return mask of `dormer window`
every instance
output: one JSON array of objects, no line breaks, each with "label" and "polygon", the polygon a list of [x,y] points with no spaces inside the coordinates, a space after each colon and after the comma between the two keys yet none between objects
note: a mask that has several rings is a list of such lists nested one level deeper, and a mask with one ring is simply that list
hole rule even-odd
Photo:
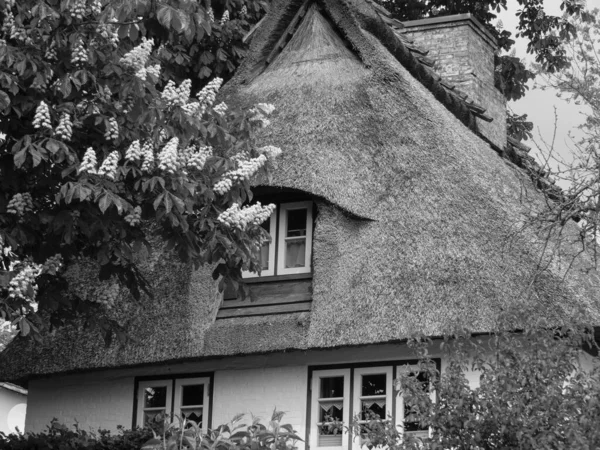
[{"label": "dormer window", "polygon": [[[279,203],[270,218],[261,225],[271,235],[271,241],[263,245],[260,252],[261,277],[311,273],[311,267],[313,218],[313,201],[301,201],[288,203]],[[257,273],[249,272],[243,272],[244,278],[260,277]]]}]

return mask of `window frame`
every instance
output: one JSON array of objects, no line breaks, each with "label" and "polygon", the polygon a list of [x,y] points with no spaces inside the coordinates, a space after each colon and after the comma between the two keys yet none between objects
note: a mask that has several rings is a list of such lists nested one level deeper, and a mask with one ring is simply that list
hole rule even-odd
[{"label": "window frame", "polygon": [[[405,419],[404,414],[404,396],[400,393],[397,397],[396,406],[396,413],[395,417],[402,417],[402,422],[396,421],[396,425],[399,429],[401,434],[407,433],[413,436],[431,437],[431,428],[425,430],[405,431],[404,426]],[[396,377],[401,371],[422,372],[417,364],[406,364],[402,365],[397,365],[395,369],[396,371]],[[431,400],[435,402],[437,398],[437,392],[431,388],[429,393]]]},{"label": "window frame", "polygon": [[166,398],[166,404],[164,409],[165,413],[171,414],[173,399],[173,385],[171,379],[167,378],[165,379],[159,379],[143,381],[138,384],[137,389],[138,398],[137,407],[137,421],[140,427],[144,427],[144,412],[149,409],[145,407],[145,398],[144,394],[146,389],[157,387],[167,387]]},{"label": "window frame", "polygon": [[[316,450],[364,450],[362,443],[350,433],[345,433],[341,446],[331,447],[317,447],[317,433],[315,415],[318,411],[316,407],[316,395],[319,385],[315,380],[315,374],[330,373],[334,375],[345,370],[349,371],[350,379],[349,407],[344,415],[344,422],[347,426],[350,421],[350,413],[354,417],[359,411],[360,402],[358,398],[360,393],[360,375],[385,373],[389,376],[386,382],[386,413],[390,411],[394,423],[400,433],[404,434],[404,403],[402,397],[395,389],[395,382],[401,370],[406,370],[407,367],[417,370],[419,361],[415,359],[406,359],[404,360],[391,360],[324,365],[310,366],[308,368],[307,421],[306,420],[305,442],[309,443],[309,448]],[[437,357],[432,359],[436,365],[436,370],[441,371],[441,358]],[[433,400],[437,400],[437,392],[432,390],[430,394]],[[392,390],[388,392],[388,387],[391,383]],[[387,402],[391,395],[391,402]],[[420,433],[420,431],[410,433]]]},{"label": "window frame", "polygon": [[311,448],[323,450],[329,450],[348,449],[349,433],[345,427],[342,432],[342,446],[318,446],[318,426],[320,422],[318,422],[320,405],[319,402],[320,380],[323,378],[338,377],[340,376],[344,378],[344,394],[343,398],[344,406],[342,421],[347,424],[350,419],[350,407],[351,409],[350,399],[351,369],[316,370],[312,372],[312,379],[310,384],[311,392],[311,401],[309,406],[311,409],[311,421],[307,430],[313,430],[313,424],[315,432],[310,434],[309,446]]},{"label": "window frame", "polygon": [[173,415],[177,415],[181,417],[181,396],[184,386],[195,385],[204,385],[203,392],[202,417],[202,425],[201,429],[203,433],[207,433],[208,429],[208,415],[210,411],[209,403],[210,399],[209,393],[210,383],[210,377],[195,377],[193,378],[176,378],[174,384],[175,388],[173,394]]},{"label": "window frame", "polygon": [[176,405],[176,399],[180,398],[181,388],[182,386],[194,384],[204,384],[204,398],[202,428],[202,432],[207,432],[211,425],[212,418],[213,402],[214,373],[198,373],[194,374],[141,376],[134,378],[134,390],[132,428],[143,427],[144,393],[145,388],[149,387],[158,386],[162,383],[167,384],[167,411],[172,421]]},{"label": "window frame", "polygon": [[[276,208],[270,217],[270,226],[269,232],[271,239],[269,250],[269,270],[262,270],[260,276],[258,273],[247,271],[242,272],[242,279],[256,281],[269,281],[270,278],[308,274],[312,274],[312,250],[314,223],[313,225],[314,216],[313,211],[315,203],[311,200],[301,200],[303,201],[280,202],[271,202],[276,204]],[[306,238],[306,245],[305,256],[306,266],[295,268],[285,268],[285,243],[287,223],[287,211],[303,209],[307,209]],[[270,203],[265,199],[264,204]]]}]

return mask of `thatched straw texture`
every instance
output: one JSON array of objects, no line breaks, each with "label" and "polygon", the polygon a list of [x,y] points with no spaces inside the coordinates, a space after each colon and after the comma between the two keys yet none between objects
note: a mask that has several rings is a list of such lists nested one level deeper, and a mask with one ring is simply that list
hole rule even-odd
[{"label": "thatched straw texture", "polygon": [[535,319],[555,323],[584,316],[592,323],[600,322],[600,280],[596,272],[581,277],[574,269],[564,278],[569,261],[558,257],[540,267],[539,254],[546,240],[531,229],[521,229],[528,210],[542,200],[525,172],[503,159],[467,127],[471,122],[469,112],[451,99],[442,106],[435,83],[415,78],[418,69],[371,6],[362,0],[326,0],[308,9],[290,40],[268,65],[264,63],[303,3],[295,0],[277,0],[253,39],[250,53],[237,76],[226,86],[225,95],[230,106],[249,106],[259,102],[274,103],[276,110],[271,126],[264,130],[263,143],[281,146],[284,152],[271,185],[302,190],[317,199],[318,210],[313,241],[313,309],[310,313],[214,320],[219,302],[207,272],[191,273],[158,256],[148,269],[157,289],[155,300],[147,301],[132,325],[132,342],[124,348],[104,349],[98,339],[82,332],[58,333],[40,346],[13,345],[0,357],[0,379],[14,380],[42,374],[240,354],[400,341],[417,332],[435,337],[462,327],[476,333],[495,330],[503,313],[519,312],[522,320],[512,325],[517,328]]}]

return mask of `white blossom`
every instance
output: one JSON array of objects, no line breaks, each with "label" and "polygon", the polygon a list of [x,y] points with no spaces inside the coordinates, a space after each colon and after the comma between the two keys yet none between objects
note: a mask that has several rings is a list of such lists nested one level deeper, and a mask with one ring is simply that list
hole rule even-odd
[{"label": "white blossom", "polygon": [[159,169],[172,173],[178,170],[178,150],[179,140],[177,137],[173,137],[163,148],[158,156],[159,164]]},{"label": "white blossom", "polygon": [[97,171],[98,175],[104,176],[111,180],[115,180],[117,173],[118,163],[120,159],[119,151],[113,151],[107,156],[100,167]]},{"label": "white blossom", "polygon": [[96,166],[97,168],[97,161],[96,154],[92,147],[89,147],[86,151],[83,158],[82,162],[79,168],[78,173],[86,172],[92,174],[97,174]]},{"label": "white blossom", "polygon": [[240,208],[239,204],[235,203],[230,207],[218,216],[217,220],[228,227],[233,228],[238,228],[243,230],[250,224],[259,225],[269,218],[275,209],[275,205],[271,204],[263,206],[259,201],[256,204]]},{"label": "white blossom", "polygon": [[155,162],[153,146],[150,142],[146,142],[142,147],[141,152],[141,157],[143,161],[141,168],[142,171],[148,173],[152,171],[154,167]]},{"label": "white blossom", "polygon": [[269,145],[258,149],[258,152],[265,155],[266,156],[268,160],[272,160],[279,156],[282,152],[282,150],[278,147],[273,146]]},{"label": "white blossom", "polygon": [[[154,40],[150,39],[142,38],[142,42],[124,55],[121,59],[120,62],[123,66],[133,68],[136,72],[145,68],[153,48],[154,44]],[[145,80],[145,70],[143,79]]]},{"label": "white blossom", "polygon": [[203,88],[196,96],[200,103],[199,110],[199,114],[202,115],[206,110],[208,108],[212,106],[216,98],[216,96],[223,82],[222,78],[216,77]]},{"label": "white blossom", "polygon": [[70,140],[72,136],[72,123],[71,118],[69,114],[65,112],[61,115],[58,126],[55,131],[56,136],[66,141]]},{"label": "white blossom", "polygon": [[72,51],[71,58],[71,63],[75,65],[79,65],[88,61],[88,53],[86,49],[82,38],[80,37],[75,44]]},{"label": "white blossom", "polygon": [[111,117],[108,122],[108,126],[105,132],[104,136],[106,140],[114,140],[118,139],[119,135],[119,127],[117,122],[116,119]]},{"label": "white blossom", "polygon": [[40,272],[40,266],[36,264],[30,263],[25,266],[10,282],[8,291],[11,298],[19,298],[34,302],[37,294],[37,289],[36,278]]},{"label": "white blossom", "polygon": [[33,126],[38,129],[41,128],[52,129],[50,118],[50,113],[48,105],[42,100],[36,109],[36,110],[33,122]]},{"label": "white blossom", "polygon": [[189,159],[187,160],[186,167],[191,168],[198,170],[202,170],[206,161],[212,154],[212,148],[204,146],[205,147],[200,147],[197,151],[193,153]]},{"label": "white blossom", "polygon": [[221,26],[222,26],[229,21],[230,15],[228,10],[225,10],[225,11],[222,17],[220,22]]},{"label": "white blossom", "polygon": [[124,220],[131,226],[135,226],[139,224],[141,221],[141,208],[140,206],[136,206],[132,211],[132,212],[125,216]]},{"label": "white blossom", "polygon": [[225,195],[232,188],[233,184],[232,180],[229,178],[224,178],[218,181],[213,187],[214,192],[220,195]]},{"label": "white blossom", "polygon": [[126,160],[133,162],[134,161],[139,160],[142,158],[142,154],[140,142],[138,139],[130,144],[125,156]]},{"label": "white blossom", "polygon": [[33,203],[31,195],[28,193],[17,193],[12,197],[7,206],[7,213],[16,215],[22,217],[26,213],[33,210]]},{"label": "white blossom", "polygon": [[227,105],[223,102],[214,107],[215,114],[216,113],[220,115],[224,115],[228,109]]}]

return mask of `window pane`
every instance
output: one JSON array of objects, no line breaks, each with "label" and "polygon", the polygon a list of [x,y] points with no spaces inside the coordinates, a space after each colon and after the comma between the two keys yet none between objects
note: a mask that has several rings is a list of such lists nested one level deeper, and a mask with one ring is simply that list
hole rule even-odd
[{"label": "window pane", "polygon": [[362,396],[385,395],[386,393],[386,374],[376,374],[372,375],[362,375]]},{"label": "window pane", "polygon": [[186,385],[182,386],[182,393],[181,404],[182,406],[193,405],[203,405],[204,393],[204,387],[203,383],[198,385]]},{"label": "window pane", "polygon": [[144,426],[147,427],[155,428],[155,427],[159,428],[163,423],[165,416],[164,410],[160,411],[144,411]]},{"label": "window pane", "polygon": [[166,407],[167,387],[165,386],[161,386],[157,387],[149,387],[145,389],[144,394],[144,402],[145,408],[149,408]]},{"label": "window pane", "polygon": [[287,224],[286,237],[293,237],[306,236],[307,214],[307,209],[299,209],[295,210],[287,210]]},{"label": "window pane", "polygon": [[203,412],[203,408],[182,408],[181,412],[182,416],[189,420],[191,420],[195,421],[198,425],[202,426]]},{"label": "window pane", "polygon": [[286,246],[285,267],[287,268],[306,267],[305,259],[306,247],[306,242],[305,238],[286,240]]},{"label": "window pane", "polygon": [[375,399],[371,400],[361,400],[361,411],[360,415],[362,420],[382,419],[386,419],[386,399]]},{"label": "window pane", "polygon": [[339,398],[344,396],[344,378],[340,376],[341,377],[329,377],[321,378],[321,383],[320,398]]}]

